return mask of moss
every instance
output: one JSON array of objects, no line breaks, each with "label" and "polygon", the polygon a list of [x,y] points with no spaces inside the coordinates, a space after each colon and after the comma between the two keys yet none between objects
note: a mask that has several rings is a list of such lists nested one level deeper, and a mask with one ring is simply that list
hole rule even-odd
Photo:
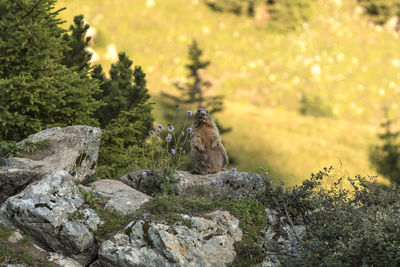
[{"label": "moss", "polygon": [[13,232],[9,229],[0,224],[0,239],[6,238],[10,236],[12,233]]},{"label": "moss", "polygon": [[10,255],[11,255],[11,250],[8,248],[2,245],[0,245],[0,263],[2,263],[6,258],[7,257]]}]

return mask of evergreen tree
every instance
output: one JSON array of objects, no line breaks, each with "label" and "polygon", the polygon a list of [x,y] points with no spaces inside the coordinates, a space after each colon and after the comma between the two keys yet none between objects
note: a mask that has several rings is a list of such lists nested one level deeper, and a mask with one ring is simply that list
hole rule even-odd
[{"label": "evergreen tree", "polygon": [[112,119],[117,118],[121,111],[128,111],[139,104],[144,103],[150,98],[146,85],[145,75],[139,65],[135,67],[134,72],[131,68],[132,62],[123,52],[119,54],[119,61],[111,66],[110,72],[110,79],[107,79],[102,72],[101,67],[95,67],[92,76],[98,79],[101,83],[102,94],[101,98],[105,105],[98,109],[97,116],[103,128],[105,127],[110,123]]},{"label": "evergreen tree", "polygon": [[400,132],[394,132],[391,130],[393,123],[389,118],[381,125],[384,129],[384,133],[378,136],[382,143],[381,145],[373,146],[370,152],[370,160],[373,165],[377,168],[377,172],[385,176],[395,183],[400,184],[400,145],[399,138]]},{"label": "evergreen tree", "polygon": [[147,88],[146,76],[139,65],[132,70],[132,61],[123,53],[119,53],[119,61],[111,66],[110,73],[110,79],[106,78],[102,70],[102,66],[94,66],[92,73],[92,77],[99,80],[102,93],[96,95],[96,98],[103,101],[104,105],[100,108],[96,114],[103,128],[103,132],[100,149],[99,164],[99,177],[115,178],[122,174],[140,157],[139,152],[147,135],[153,126],[154,119],[151,113],[152,109],[152,103],[149,103],[150,95]]},{"label": "evergreen tree", "polygon": [[71,35],[65,33],[63,36],[64,41],[68,44],[68,49],[63,52],[64,57],[62,63],[68,67],[77,67],[78,71],[82,71],[84,69],[90,69],[90,62],[92,55],[87,49],[88,48],[91,37],[86,37],[86,33],[90,26],[84,22],[84,15],[79,15],[74,17],[74,25],[70,26]]},{"label": "evergreen tree", "polygon": [[[189,64],[185,65],[188,72],[187,78],[188,82],[184,84],[175,83],[176,88],[182,93],[179,97],[168,93],[162,93],[162,96],[168,100],[163,103],[170,110],[174,110],[173,106],[177,104],[186,108],[196,110],[201,107],[207,108],[211,114],[222,111],[223,105],[223,96],[205,96],[205,93],[212,85],[210,81],[205,81],[201,76],[201,72],[209,66],[210,61],[201,59],[203,52],[199,47],[197,41],[194,39],[189,48]],[[217,125],[221,134],[231,130],[230,128],[223,128],[218,122]],[[172,118],[171,114],[167,114],[169,120]]]},{"label": "evergreen tree", "polygon": [[87,72],[77,72],[61,64],[63,53],[68,47],[62,37],[65,32],[59,25],[63,22],[57,16],[61,10],[54,10],[54,0],[29,0],[25,1],[19,0],[12,1],[6,0],[0,0],[0,129],[0,140],[20,140],[28,135],[52,126],[63,126],[75,124],[83,124],[96,125],[96,120],[91,116],[99,106],[99,102],[91,96],[98,91],[98,82],[88,76]]}]

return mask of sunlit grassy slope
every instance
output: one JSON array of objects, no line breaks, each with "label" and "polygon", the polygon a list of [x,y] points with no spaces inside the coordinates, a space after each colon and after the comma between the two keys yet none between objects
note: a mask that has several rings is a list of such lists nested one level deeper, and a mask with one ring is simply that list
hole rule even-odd
[{"label": "sunlit grassy slope", "polygon": [[[349,174],[375,175],[368,161],[368,147],[376,141],[377,126],[384,106],[396,113],[400,96],[400,56],[398,52],[399,35],[390,33],[369,23],[367,17],[361,13],[354,0],[321,0],[316,4],[317,15],[298,32],[283,35],[271,33],[253,19],[222,13],[214,13],[199,0],[154,0],[116,1],[94,0],[81,1],[75,0],[63,0],[58,3],[59,7],[66,6],[63,16],[70,23],[74,15],[84,14],[87,20],[97,31],[93,47],[100,57],[98,61],[107,69],[113,60],[108,48],[113,44],[117,51],[125,51],[137,65],[141,65],[146,71],[152,96],[157,100],[160,92],[174,90],[173,81],[186,77],[185,67],[188,44],[196,37],[204,51],[205,58],[212,61],[204,76],[213,83],[213,91],[226,96],[226,109],[218,116],[225,125],[233,127],[233,131],[223,137],[227,148],[236,158],[238,170],[254,170],[261,165],[267,167],[273,176],[290,184],[298,183],[312,172],[329,165],[340,167]],[[305,117],[298,114],[299,100],[304,95],[318,95],[331,108],[335,118],[331,119]],[[156,104],[156,116],[161,120],[163,111]]]}]

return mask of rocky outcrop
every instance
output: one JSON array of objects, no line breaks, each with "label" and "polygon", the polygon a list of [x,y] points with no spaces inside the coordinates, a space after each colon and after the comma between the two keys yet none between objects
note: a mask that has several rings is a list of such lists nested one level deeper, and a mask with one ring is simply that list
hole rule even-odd
[{"label": "rocky outcrop", "polygon": [[82,191],[92,192],[96,197],[106,198],[105,207],[125,215],[132,213],[141,207],[145,203],[149,201],[152,197],[134,189],[119,181],[115,180],[106,179],[102,179],[94,182],[88,187],[80,187]]},{"label": "rocky outcrop", "polygon": [[269,224],[262,234],[264,236],[263,243],[264,253],[265,257],[262,263],[262,267],[274,267],[281,266],[281,263],[277,255],[281,255],[281,257],[298,257],[301,249],[300,242],[305,233],[305,225],[296,225],[286,216],[279,216],[278,212],[272,209],[267,208],[266,211],[268,218]]},{"label": "rocky outcrop", "polygon": [[[0,216],[5,224],[12,225],[18,228],[31,237],[39,244],[48,250],[58,252],[70,257],[85,265],[93,261],[96,256],[96,244],[93,232],[101,222],[97,215],[93,210],[83,208],[84,201],[76,185],[73,177],[65,171],[55,171],[49,173],[41,180],[28,185],[23,191],[16,195],[7,199],[0,208]],[[80,212],[79,209],[87,216],[76,220],[72,220],[74,214]]]},{"label": "rocky outcrop", "polygon": [[242,233],[239,227],[239,221],[227,212],[221,211],[217,211],[200,217],[193,217],[186,215],[180,215],[185,219],[191,222],[191,227],[176,224],[170,225],[159,223],[140,220],[131,222],[122,232],[114,236],[112,240],[105,241],[100,247],[99,252],[99,262],[100,266],[118,266],[122,267],[135,266],[224,266],[234,260],[236,255],[233,244],[242,239]]},{"label": "rocky outcrop", "polygon": [[[224,171],[213,174],[203,175],[199,175],[193,174],[187,171],[177,171],[172,178],[178,181],[172,184],[177,195],[195,195],[212,198],[216,197],[221,198],[229,199],[247,197],[251,197],[255,198],[263,194],[265,189],[265,183],[264,179],[261,175],[245,172],[237,172],[233,170],[228,171]],[[154,179],[158,178],[162,175],[162,171],[135,171],[127,174],[121,177],[119,180],[136,189],[147,194],[152,194]]]},{"label": "rocky outcrop", "polygon": [[35,134],[20,142],[16,145],[22,145],[26,142],[36,142],[48,140],[49,146],[48,148],[41,149],[28,155],[24,158],[11,158],[0,161],[0,204],[9,197],[23,190],[25,186],[34,181],[38,180],[45,174],[53,170],[65,170],[73,176],[75,181],[82,181],[95,172],[97,162],[101,133],[101,129],[88,126],[72,126],[63,128],[57,127],[48,129]]}]

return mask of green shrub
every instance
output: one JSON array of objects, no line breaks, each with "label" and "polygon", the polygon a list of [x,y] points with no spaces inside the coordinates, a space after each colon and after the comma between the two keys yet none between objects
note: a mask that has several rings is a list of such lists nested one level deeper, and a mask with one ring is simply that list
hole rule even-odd
[{"label": "green shrub", "polygon": [[[327,168],[304,181],[301,185],[290,188],[270,184],[267,188],[265,204],[282,214],[287,214],[297,224],[305,225],[306,233],[300,244],[300,254],[297,258],[287,255],[281,259],[284,266],[398,266],[400,262],[400,189],[397,185],[387,188],[376,185],[374,179],[357,176],[348,180],[353,190],[344,189],[343,184],[345,180],[332,174],[332,168]],[[322,186],[325,180],[332,180],[334,186],[327,188]]]},{"label": "green shrub", "polygon": [[314,14],[314,4],[317,0],[268,0],[267,2],[268,8],[271,18],[269,25],[270,29],[275,30],[279,32],[284,32],[297,29],[303,23],[309,20]]},{"label": "green shrub", "polygon": [[300,106],[300,110],[299,110],[301,114],[306,115],[317,117],[333,117],[333,113],[331,107],[319,96],[310,96],[306,95],[301,99]]},{"label": "green shrub", "polygon": [[388,178],[394,183],[400,184],[400,143],[399,136],[400,132],[395,132],[391,130],[393,122],[388,119],[382,124],[382,128],[384,128],[384,133],[378,135],[381,142],[380,144],[371,146],[369,155],[370,161],[376,168],[378,172]]},{"label": "green shrub", "polygon": [[12,142],[0,142],[0,159],[2,158],[17,157],[22,157],[28,154],[33,153],[38,150],[42,149],[46,149],[50,147],[50,143],[48,139],[37,142],[31,142],[27,141],[22,144],[23,145],[18,145]]},{"label": "green shrub", "polygon": [[399,16],[400,14],[400,1],[398,0],[359,0],[360,4],[365,8],[367,12],[372,18],[375,23],[379,24],[383,24],[389,19],[394,16]]},{"label": "green shrub", "polygon": [[215,11],[222,12],[230,12],[238,15],[245,14],[253,17],[254,13],[255,6],[262,2],[262,0],[207,0],[206,3],[209,7]]}]

